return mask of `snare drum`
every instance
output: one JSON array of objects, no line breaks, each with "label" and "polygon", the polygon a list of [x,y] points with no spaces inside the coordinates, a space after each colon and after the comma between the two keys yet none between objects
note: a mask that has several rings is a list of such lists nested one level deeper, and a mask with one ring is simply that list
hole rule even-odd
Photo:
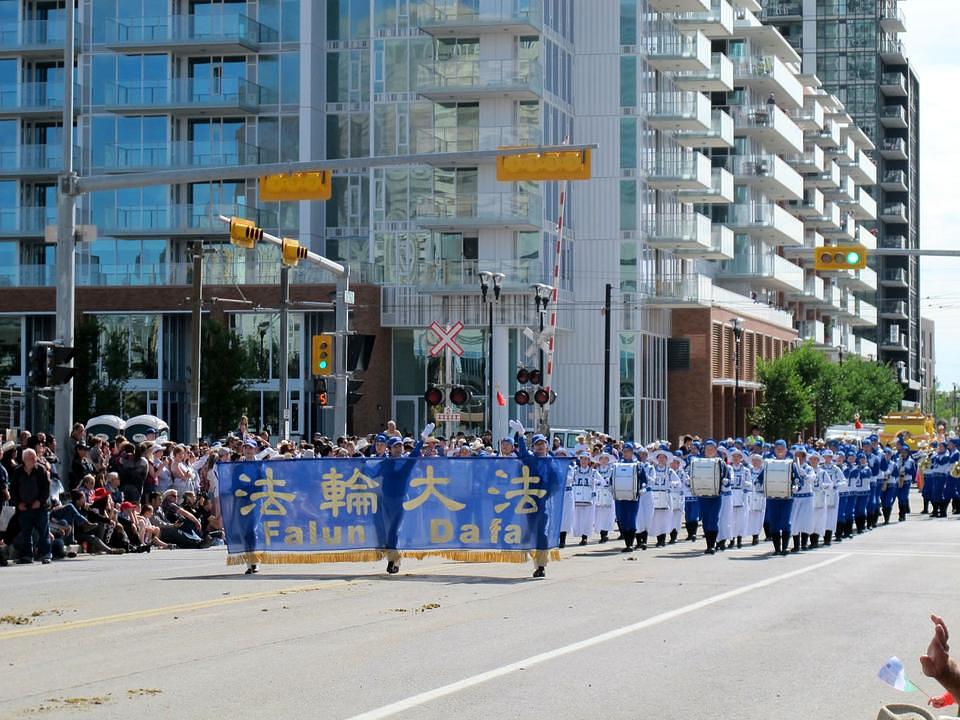
[{"label": "snare drum", "polygon": [[764,488],[766,497],[776,499],[790,499],[792,495],[792,471],[793,461],[788,459],[767,459],[764,468]]},{"label": "snare drum", "polygon": [[593,490],[591,486],[587,485],[573,485],[572,490],[575,505],[583,506],[592,504],[593,496]]},{"label": "snare drum", "polygon": [[637,465],[632,463],[619,463],[615,465],[613,477],[613,496],[616,501],[629,501],[634,502],[638,500],[639,496],[639,479],[637,469]]},{"label": "snare drum", "polygon": [[600,487],[597,491],[596,506],[604,508],[612,507],[614,500],[613,495],[609,487]]},{"label": "snare drum", "polygon": [[764,510],[764,503],[765,497],[761,493],[753,492],[748,495],[749,510],[753,512],[759,512]]},{"label": "snare drum", "polygon": [[715,497],[720,495],[721,474],[720,458],[696,458],[691,461],[690,474],[690,482],[691,492],[698,497]]},{"label": "snare drum", "polygon": [[664,510],[669,509],[669,492],[658,490],[652,492],[653,504],[654,510]]}]

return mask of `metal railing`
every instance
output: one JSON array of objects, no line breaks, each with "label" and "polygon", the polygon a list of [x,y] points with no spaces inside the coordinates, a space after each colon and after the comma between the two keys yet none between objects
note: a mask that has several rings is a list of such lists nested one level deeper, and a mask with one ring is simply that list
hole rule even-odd
[{"label": "metal railing", "polygon": [[252,46],[262,42],[275,42],[278,38],[277,31],[241,13],[222,11],[200,15],[190,14],[186,15],[178,14],[156,17],[108,18],[106,37],[107,43],[125,44],[142,44],[198,41],[210,43],[238,41]]},{"label": "metal railing", "polygon": [[94,147],[93,167],[107,169],[105,170],[149,167],[189,167],[257,164],[260,160],[258,147],[247,143],[229,142],[174,141],[163,143],[118,143],[106,145],[101,151]]},{"label": "metal railing", "polygon": [[269,100],[268,93],[259,85],[248,80],[239,78],[223,78],[216,81],[191,78],[176,78],[133,82],[107,83],[105,106],[158,107],[169,105],[188,105],[192,106],[254,108]]},{"label": "metal railing", "polygon": [[480,3],[473,0],[425,0],[422,4],[419,19],[420,25],[467,24],[471,23],[490,24],[522,21],[536,27],[543,26],[543,0],[484,0]]},{"label": "metal railing", "polygon": [[467,152],[479,150],[489,150],[504,146],[523,145],[539,145],[542,141],[541,128],[529,126],[469,127],[458,126],[429,128],[418,130],[416,137],[416,153]]},{"label": "metal railing", "polygon": [[432,90],[441,91],[489,91],[499,89],[529,89],[535,93],[542,93],[543,84],[541,66],[536,60],[443,60],[422,64],[418,67],[417,86],[422,93]]}]

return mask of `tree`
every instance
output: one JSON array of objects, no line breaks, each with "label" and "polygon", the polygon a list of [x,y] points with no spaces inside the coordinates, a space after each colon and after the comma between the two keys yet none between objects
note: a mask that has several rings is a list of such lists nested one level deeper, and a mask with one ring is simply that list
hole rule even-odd
[{"label": "tree", "polygon": [[903,398],[903,387],[898,381],[894,369],[888,365],[876,363],[854,356],[845,362],[840,372],[846,406],[844,411],[851,419],[854,413],[859,413],[862,421],[872,423],[879,422],[880,417],[893,410],[898,409]]},{"label": "tree", "polygon": [[74,357],[74,417],[84,421],[96,415],[95,400],[99,378],[98,362],[99,340],[102,326],[94,316],[85,316],[76,326],[74,341],[75,352]]},{"label": "tree", "polygon": [[250,378],[257,377],[257,359],[240,336],[224,324],[214,320],[207,320],[202,324],[200,381],[201,391],[200,401],[204,435],[220,436],[234,428],[240,417],[245,411],[248,403],[246,391],[250,384]]},{"label": "tree", "polygon": [[757,406],[752,414],[752,421],[760,426],[767,437],[780,438],[792,438],[812,423],[815,417],[809,389],[803,383],[795,365],[788,355],[781,359],[768,362],[761,360],[757,371],[758,377],[765,387],[763,401]]},{"label": "tree", "polygon": [[77,325],[74,342],[75,353],[74,358],[74,413],[77,418],[85,420],[96,415],[107,414],[124,415],[123,394],[131,375],[129,359],[127,334],[118,329],[108,330],[94,317],[87,316]]},{"label": "tree", "polygon": [[845,395],[840,378],[840,368],[828,360],[825,355],[816,349],[810,341],[783,357],[784,361],[792,365],[809,393],[814,416],[814,434],[819,435],[824,428],[842,419],[845,411]]}]

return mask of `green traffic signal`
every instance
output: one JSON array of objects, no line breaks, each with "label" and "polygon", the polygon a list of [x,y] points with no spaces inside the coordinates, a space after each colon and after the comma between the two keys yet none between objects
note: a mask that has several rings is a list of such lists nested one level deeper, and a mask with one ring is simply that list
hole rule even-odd
[{"label": "green traffic signal", "polygon": [[859,264],[860,260],[860,253],[852,251],[847,254],[846,258],[846,262],[851,265],[855,265]]}]

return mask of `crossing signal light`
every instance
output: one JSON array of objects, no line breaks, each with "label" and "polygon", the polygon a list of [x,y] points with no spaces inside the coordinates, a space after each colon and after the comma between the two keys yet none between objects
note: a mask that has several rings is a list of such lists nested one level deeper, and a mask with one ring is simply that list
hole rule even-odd
[{"label": "crossing signal light", "polygon": [[535,385],[540,385],[542,382],[542,372],[538,369],[532,369],[529,374],[530,379],[529,382]]},{"label": "crossing signal light", "polygon": [[326,407],[328,404],[328,396],[326,391],[317,392],[316,396],[317,404],[322,407]]},{"label": "crossing signal light", "polygon": [[534,395],[534,401],[542,407],[548,404],[553,404],[557,398],[556,392],[552,390],[548,393],[546,389],[542,388],[538,388]]},{"label": "crossing signal light", "polygon": [[287,238],[283,238],[281,251],[282,255],[282,264],[288,267],[295,267],[301,259],[307,258],[308,249],[302,245],[296,240]]},{"label": "crossing signal light", "polygon": [[443,393],[441,389],[434,387],[430,387],[424,394],[424,399],[428,406],[439,406],[443,404]]},{"label": "crossing signal light", "polygon": [[318,376],[328,376],[333,373],[334,357],[333,353],[334,347],[334,336],[330,334],[321,334],[313,336],[312,341],[312,374]]},{"label": "crossing signal light", "polygon": [[325,170],[313,172],[287,173],[261,176],[259,186],[259,195],[261,200],[270,202],[285,201],[316,200],[322,201],[329,200],[332,196],[332,180],[330,171]]},{"label": "crossing signal light", "polygon": [[815,248],[815,270],[822,271],[859,270],[867,267],[867,247],[858,244],[850,245],[822,246]]},{"label": "crossing signal light", "polygon": [[263,230],[257,226],[253,220],[237,217],[232,217],[230,221],[229,231],[231,243],[239,247],[252,250],[263,237]]},{"label": "crossing signal light", "polygon": [[469,403],[471,398],[471,393],[467,388],[461,387],[455,387],[450,390],[449,396],[450,404],[458,406],[463,406]]},{"label": "crossing signal light", "polygon": [[360,391],[360,389],[363,384],[363,380],[349,380],[347,386],[347,402],[349,406],[359,402],[363,395]]},{"label": "crossing signal light", "polygon": [[498,156],[496,160],[496,179],[503,182],[524,181],[580,180],[591,179],[591,154],[589,149],[552,152],[532,152],[519,154]]},{"label": "crossing signal light", "polygon": [[525,368],[520,368],[517,373],[516,379],[519,384],[526,384],[530,382],[529,375],[529,371]]},{"label": "crossing signal light", "polygon": [[529,393],[525,390],[518,390],[514,396],[515,403],[519,406],[523,406],[528,405],[530,401],[530,397]]},{"label": "crossing signal light", "polygon": [[48,357],[48,382],[53,386],[67,384],[73,377],[76,370],[68,364],[73,358],[75,351],[73,347],[58,345],[54,345],[48,348],[47,359]]},{"label": "crossing signal light", "polygon": [[28,382],[31,388],[43,388],[49,386],[48,367],[48,358],[50,346],[46,344],[38,343],[34,345],[29,354],[29,363]]}]

